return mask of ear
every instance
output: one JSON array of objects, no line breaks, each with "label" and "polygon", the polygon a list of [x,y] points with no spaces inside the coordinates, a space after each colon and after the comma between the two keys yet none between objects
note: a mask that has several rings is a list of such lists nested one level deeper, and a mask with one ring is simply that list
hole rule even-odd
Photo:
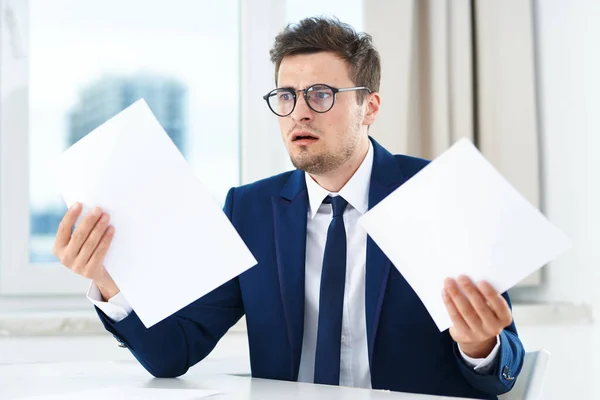
[{"label": "ear", "polygon": [[374,123],[379,111],[380,107],[381,100],[380,96],[378,92],[373,92],[368,95],[365,99],[366,105],[366,112],[365,116],[363,120],[363,125],[369,126]]}]

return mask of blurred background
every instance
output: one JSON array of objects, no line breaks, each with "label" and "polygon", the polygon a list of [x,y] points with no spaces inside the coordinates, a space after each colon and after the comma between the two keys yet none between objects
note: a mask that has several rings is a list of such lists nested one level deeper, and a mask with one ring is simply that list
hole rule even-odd
[{"label": "blurred background", "polygon": [[[600,233],[600,160],[595,151],[600,148],[600,49],[600,2],[593,0],[272,0],[170,1],[115,0],[0,0],[0,364],[107,360],[132,361],[133,357],[104,332],[84,294],[89,283],[63,268],[52,254],[55,231],[66,209],[52,177],[52,161],[73,143],[141,97],[145,98],[155,115],[216,201],[222,204],[228,188],[291,169],[276,121],[261,97],[275,86],[268,52],[276,34],[288,23],[316,15],[334,16],[371,35],[382,56],[381,113],[370,133],[391,151],[433,159],[461,137],[470,138],[501,173],[574,242],[574,248],[512,289],[515,320],[527,350],[545,349],[553,353],[546,378],[544,399],[594,399],[594,377],[600,373]],[[248,353],[243,320],[227,334],[211,356],[218,363],[248,368]]]}]

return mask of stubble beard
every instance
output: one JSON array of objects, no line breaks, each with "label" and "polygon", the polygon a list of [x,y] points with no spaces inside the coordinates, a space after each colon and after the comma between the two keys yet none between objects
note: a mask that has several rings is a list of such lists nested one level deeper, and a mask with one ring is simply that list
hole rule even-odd
[{"label": "stubble beard", "polygon": [[295,168],[302,170],[312,175],[322,175],[328,173],[337,169],[353,157],[359,144],[359,128],[358,124],[354,124],[353,129],[351,128],[345,133],[339,136],[344,139],[343,143],[335,148],[321,152],[313,155],[308,146],[302,146],[300,153],[294,156],[290,155],[291,161]]}]

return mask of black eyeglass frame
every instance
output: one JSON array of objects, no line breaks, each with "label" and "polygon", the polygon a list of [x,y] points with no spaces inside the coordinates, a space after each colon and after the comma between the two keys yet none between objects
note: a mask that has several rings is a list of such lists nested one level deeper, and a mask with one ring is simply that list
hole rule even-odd
[{"label": "black eyeglass frame", "polygon": [[[373,92],[368,87],[362,86],[343,88],[338,88],[325,84],[314,84],[304,89],[282,88],[277,88],[272,90],[263,97],[271,111],[276,115],[280,117],[286,117],[292,114],[297,104],[297,92],[303,92],[305,101],[309,108],[315,112],[320,113],[325,113],[329,111],[333,108],[338,93],[343,92],[361,90],[367,90],[370,95]],[[331,105],[326,111],[320,111],[313,108],[308,100],[307,93],[316,86],[324,86],[330,89],[333,94],[333,100]],[[286,91],[293,96],[294,102],[292,107],[289,113],[283,115],[276,112],[271,105],[268,98],[279,91]]]}]

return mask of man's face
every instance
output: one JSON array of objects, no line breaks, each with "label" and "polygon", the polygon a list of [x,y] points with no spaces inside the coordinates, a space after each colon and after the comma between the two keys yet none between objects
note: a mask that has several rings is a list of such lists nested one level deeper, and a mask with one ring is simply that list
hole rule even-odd
[{"label": "man's face", "polygon": [[[336,93],[334,107],[326,113],[317,113],[308,106],[302,92],[297,92],[297,102],[294,110],[288,117],[279,117],[279,123],[283,139],[294,166],[311,174],[320,175],[337,169],[354,156],[362,137],[366,140],[366,126],[364,122],[368,102],[365,98],[362,105],[358,105],[356,91]],[[303,89],[315,84],[326,84],[336,88],[355,87],[348,75],[348,68],[345,62],[332,53],[320,52],[318,53],[287,56],[281,62],[278,74],[278,87],[284,88]],[[298,135],[313,137],[309,139],[297,139]]]}]

